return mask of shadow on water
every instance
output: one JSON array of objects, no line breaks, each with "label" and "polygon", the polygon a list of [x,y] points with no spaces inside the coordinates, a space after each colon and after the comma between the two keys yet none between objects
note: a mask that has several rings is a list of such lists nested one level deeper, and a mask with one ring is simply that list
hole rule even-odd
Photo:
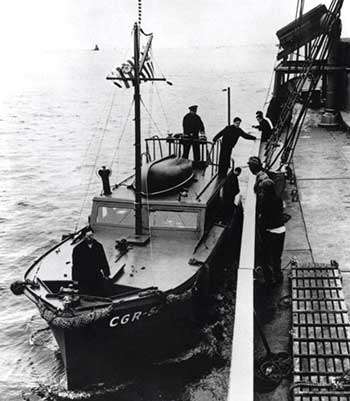
[{"label": "shadow on water", "polygon": [[[132,361],[124,367],[123,379],[117,383],[104,383],[82,391],[67,391],[59,384],[40,384],[22,392],[22,400],[29,401],[55,401],[78,400],[105,401],[131,401],[161,400],[174,401],[195,401],[200,400],[217,401],[226,400],[228,387],[228,383],[234,315],[235,279],[231,269],[226,269],[218,284],[220,291],[216,291],[203,307],[202,314],[198,318],[199,339],[194,346],[170,359],[161,360],[156,362],[140,361]],[[49,331],[42,327],[31,334],[31,344],[48,348],[47,343],[53,341]],[[56,363],[60,363],[63,370],[62,363],[56,359]]]}]

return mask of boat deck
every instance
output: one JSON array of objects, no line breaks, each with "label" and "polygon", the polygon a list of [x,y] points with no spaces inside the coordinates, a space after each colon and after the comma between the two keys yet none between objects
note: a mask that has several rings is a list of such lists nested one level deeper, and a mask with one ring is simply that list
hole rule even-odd
[{"label": "boat deck", "polygon": [[[179,204],[179,202],[185,205],[192,205],[204,207],[206,203],[220,186],[223,180],[222,178],[218,178],[215,174],[215,166],[209,166],[204,169],[193,169],[194,178],[189,183],[185,184],[182,189],[176,190],[160,196],[142,197],[150,204],[157,203],[157,200],[161,198],[162,202],[170,204]],[[113,193],[109,196],[104,196],[100,199],[122,199],[127,201],[134,202],[134,190],[130,187],[134,181],[134,176],[127,179],[111,192]],[[185,188],[186,195],[180,196],[178,195],[184,192],[183,188]]]},{"label": "boat deck", "polygon": [[[289,331],[292,326],[292,315],[290,306],[283,297],[292,295],[288,277],[291,272],[291,261],[294,257],[299,264],[308,263],[328,263],[332,260],[337,261],[343,278],[342,282],[345,300],[348,310],[350,303],[350,261],[349,257],[350,245],[350,134],[340,130],[327,130],[318,126],[320,116],[319,112],[309,111],[304,127],[297,145],[293,159],[296,181],[287,183],[284,199],[286,206],[286,212],[292,216],[291,220],[286,224],[286,238],[282,262],[284,270],[284,285],[266,293],[258,284],[255,289],[256,305],[260,303],[265,307],[259,309],[259,319],[272,352],[286,351],[291,353],[291,338]],[[288,378],[284,378],[281,383],[274,391],[266,393],[255,393],[255,400],[275,400],[288,399],[288,393],[291,382]],[[265,352],[263,344],[259,336],[255,334],[255,355],[261,355]]]}]

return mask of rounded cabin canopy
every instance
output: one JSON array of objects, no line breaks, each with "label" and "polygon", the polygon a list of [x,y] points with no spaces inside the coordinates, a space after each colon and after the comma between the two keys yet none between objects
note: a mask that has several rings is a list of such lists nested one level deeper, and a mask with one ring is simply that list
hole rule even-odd
[{"label": "rounded cabin canopy", "polygon": [[174,155],[171,155],[142,166],[141,179],[141,194],[149,196],[161,194],[180,188],[192,179],[194,175],[191,161]]}]

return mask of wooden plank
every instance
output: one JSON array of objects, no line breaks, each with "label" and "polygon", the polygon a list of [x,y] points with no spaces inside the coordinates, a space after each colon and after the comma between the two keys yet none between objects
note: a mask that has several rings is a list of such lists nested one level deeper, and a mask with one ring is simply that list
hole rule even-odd
[{"label": "wooden plank", "polygon": [[253,308],[253,270],[249,269],[238,269],[235,318],[231,364],[228,401],[253,401]]},{"label": "wooden plank", "polygon": [[[254,332],[253,317],[253,276],[255,252],[255,222],[256,196],[254,192],[255,176],[250,174],[248,183],[246,201],[244,205],[244,214],[240,260],[237,276],[237,285],[235,315],[230,374],[229,384],[228,401],[252,401],[254,397],[254,380],[253,345]],[[259,156],[260,140],[255,140],[252,156]]]}]

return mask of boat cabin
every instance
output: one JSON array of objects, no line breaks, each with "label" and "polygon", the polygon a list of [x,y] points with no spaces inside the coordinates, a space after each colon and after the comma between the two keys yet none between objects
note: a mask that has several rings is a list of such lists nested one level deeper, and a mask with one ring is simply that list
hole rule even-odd
[{"label": "boat cabin", "polygon": [[[95,233],[95,237],[103,246],[110,268],[116,295],[149,288],[157,288],[162,291],[173,291],[189,280],[194,280],[198,271],[198,264],[206,263],[214,256],[214,251],[223,237],[234,207],[234,199],[239,191],[237,175],[232,169],[225,178],[219,178],[216,173],[217,169],[216,157],[211,157],[214,151],[219,154],[213,144],[211,152],[201,152],[205,155],[198,166],[174,153],[174,148],[165,140],[166,148],[172,153],[155,160],[151,152],[148,156],[148,162],[143,165],[143,179],[161,179],[152,186],[154,193],[143,192],[141,210],[142,232],[139,236],[135,234],[135,199],[134,176],[129,177],[113,187],[109,194],[94,197],[89,222]],[[26,278],[35,281],[39,277],[43,286],[37,291],[55,293],[70,283],[72,278],[72,252],[81,237],[77,233],[73,239],[67,239],[46,254],[40,262],[39,270],[33,265]],[[167,182],[171,183],[171,189],[162,188],[164,175],[158,172],[165,172]],[[169,173],[169,169],[176,176],[177,171],[182,179],[178,182]],[[210,142],[202,141],[201,146],[206,148]],[[50,301],[59,305],[59,299]],[[155,140],[158,144],[162,141],[157,137]],[[124,248],[119,246],[124,242]],[[146,182],[145,188],[150,187]]]},{"label": "boat cabin", "polygon": [[[239,192],[237,176],[232,172],[225,179],[217,177],[219,145],[205,140],[199,140],[201,152],[201,161],[196,163],[180,157],[181,151],[180,139],[171,137],[165,138],[154,137],[146,140],[146,158],[148,162],[142,166],[142,230],[147,233],[152,231],[152,235],[159,236],[174,232],[182,232],[199,239],[208,231],[213,224],[224,218],[223,207],[225,203],[233,202],[235,195]],[[134,177],[132,176],[114,186],[110,194],[94,198],[90,220],[90,224],[96,232],[107,229],[116,229],[123,235],[133,234],[135,225],[135,217],[134,204],[135,200]]]}]

